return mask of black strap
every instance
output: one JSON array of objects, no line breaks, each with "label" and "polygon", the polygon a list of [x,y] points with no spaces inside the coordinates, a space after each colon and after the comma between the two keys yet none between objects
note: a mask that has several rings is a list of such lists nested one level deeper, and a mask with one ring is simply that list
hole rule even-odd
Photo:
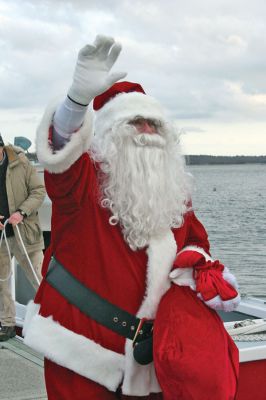
[{"label": "black strap", "polygon": [[[82,312],[96,321],[101,324],[122,336],[138,342],[139,341],[150,335],[152,328],[152,323],[144,323],[139,331],[141,320],[128,312],[112,304],[84,285],[79,281],[61,264],[52,256],[49,266],[45,280],[73,305],[77,307]],[[136,340],[135,336],[139,336],[140,333],[141,337]]]},{"label": "black strap", "polygon": [[67,94],[67,96],[69,99],[70,100],[74,103],[81,106],[86,107],[90,104],[89,103],[87,104],[83,104],[78,102],[73,99]]}]

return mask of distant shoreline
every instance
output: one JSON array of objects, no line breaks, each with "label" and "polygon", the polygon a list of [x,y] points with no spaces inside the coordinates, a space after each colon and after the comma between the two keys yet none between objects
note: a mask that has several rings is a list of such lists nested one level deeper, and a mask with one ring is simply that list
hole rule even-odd
[{"label": "distant shoreline", "polygon": [[185,157],[187,166],[188,165],[211,165],[232,164],[266,164],[266,156],[222,156],[200,155],[186,155]]},{"label": "distant shoreline", "polygon": [[[261,164],[266,164],[266,156],[223,156],[201,155],[185,155],[186,163],[188,165],[208,165],[231,164],[248,164],[252,163]],[[26,153],[27,156],[31,161],[38,162],[37,158],[36,153]]]}]

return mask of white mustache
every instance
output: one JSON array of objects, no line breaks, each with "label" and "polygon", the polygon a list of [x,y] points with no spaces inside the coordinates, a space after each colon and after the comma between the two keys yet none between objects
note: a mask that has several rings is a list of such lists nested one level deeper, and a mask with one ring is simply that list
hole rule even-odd
[{"label": "white mustache", "polygon": [[145,133],[139,134],[139,133],[133,136],[132,137],[133,141],[136,145],[141,147],[145,146],[161,148],[165,148],[166,146],[166,139],[159,134],[151,134]]}]

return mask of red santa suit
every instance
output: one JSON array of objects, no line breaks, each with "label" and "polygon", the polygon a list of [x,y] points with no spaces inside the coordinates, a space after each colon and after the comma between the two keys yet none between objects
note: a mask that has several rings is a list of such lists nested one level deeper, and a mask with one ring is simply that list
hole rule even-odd
[{"label": "red santa suit", "polygon": [[[166,230],[151,238],[147,248],[135,251],[131,250],[122,234],[120,226],[109,224],[110,212],[99,204],[99,190],[97,168],[87,151],[92,129],[92,121],[89,113],[80,131],[76,132],[62,150],[54,152],[47,140],[55,107],[47,109],[39,129],[37,139],[38,156],[45,168],[45,181],[48,194],[52,201],[51,244],[45,255],[43,271],[44,278],[52,255],[84,285],[119,307],[142,318],[156,319],[154,330],[154,354],[157,377],[153,363],[141,367],[134,359],[131,341],[104,327],[85,315],[76,307],[72,305],[43,279],[34,301],[28,307],[24,328],[25,343],[43,354],[46,359],[46,379],[49,399],[74,399],[104,398],[99,395],[91,396],[89,383],[93,381],[114,393],[121,385],[122,394],[134,396],[146,396],[150,393],[159,393],[164,389],[166,399],[233,399],[236,385],[236,351],[217,314],[204,303],[190,287],[174,285],[169,277],[171,270],[181,269],[185,273],[193,269],[193,262],[179,264],[178,257],[189,260],[192,254],[203,256],[206,261],[210,258],[207,234],[192,210],[188,211],[180,228]],[[130,93],[131,100],[140,105],[138,110],[134,110],[135,114],[148,118],[160,115],[159,105],[141,93]],[[225,299],[228,309],[235,302],[235,293],[232,300]],[[202,390],[208,391],[209,387],[215,391],[210,395],[202,395]],[[66,379],[68,371],[72,371],[71,380]],[[214,374],[213,385],[207,382]],[[228,396],[221,394],[225,388]],[[221,300],[218,293],[216,299]],[[52,381],[54,387],[48,384]],[[203,344],[202,337],[206,339]]]}]

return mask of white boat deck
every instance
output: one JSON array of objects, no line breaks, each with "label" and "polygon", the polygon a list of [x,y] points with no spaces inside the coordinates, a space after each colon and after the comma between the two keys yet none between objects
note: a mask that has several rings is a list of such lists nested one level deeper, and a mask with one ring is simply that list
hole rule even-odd
[{"label": "white boat deck", "polygon": [[237,341],[235,342],[239,350],[239,361],[242,362],[254,361],[261,360],[265,360],[266,358],[266,341],[259,341],[245,342]]},{"label": "white boat deck", "polygon": [[20,337],[16,337],[6,342],[1,342],[0,345],[0,400],[46,400],[47,396],[44,381],[43,357],[25,345],[24,345]]}]

